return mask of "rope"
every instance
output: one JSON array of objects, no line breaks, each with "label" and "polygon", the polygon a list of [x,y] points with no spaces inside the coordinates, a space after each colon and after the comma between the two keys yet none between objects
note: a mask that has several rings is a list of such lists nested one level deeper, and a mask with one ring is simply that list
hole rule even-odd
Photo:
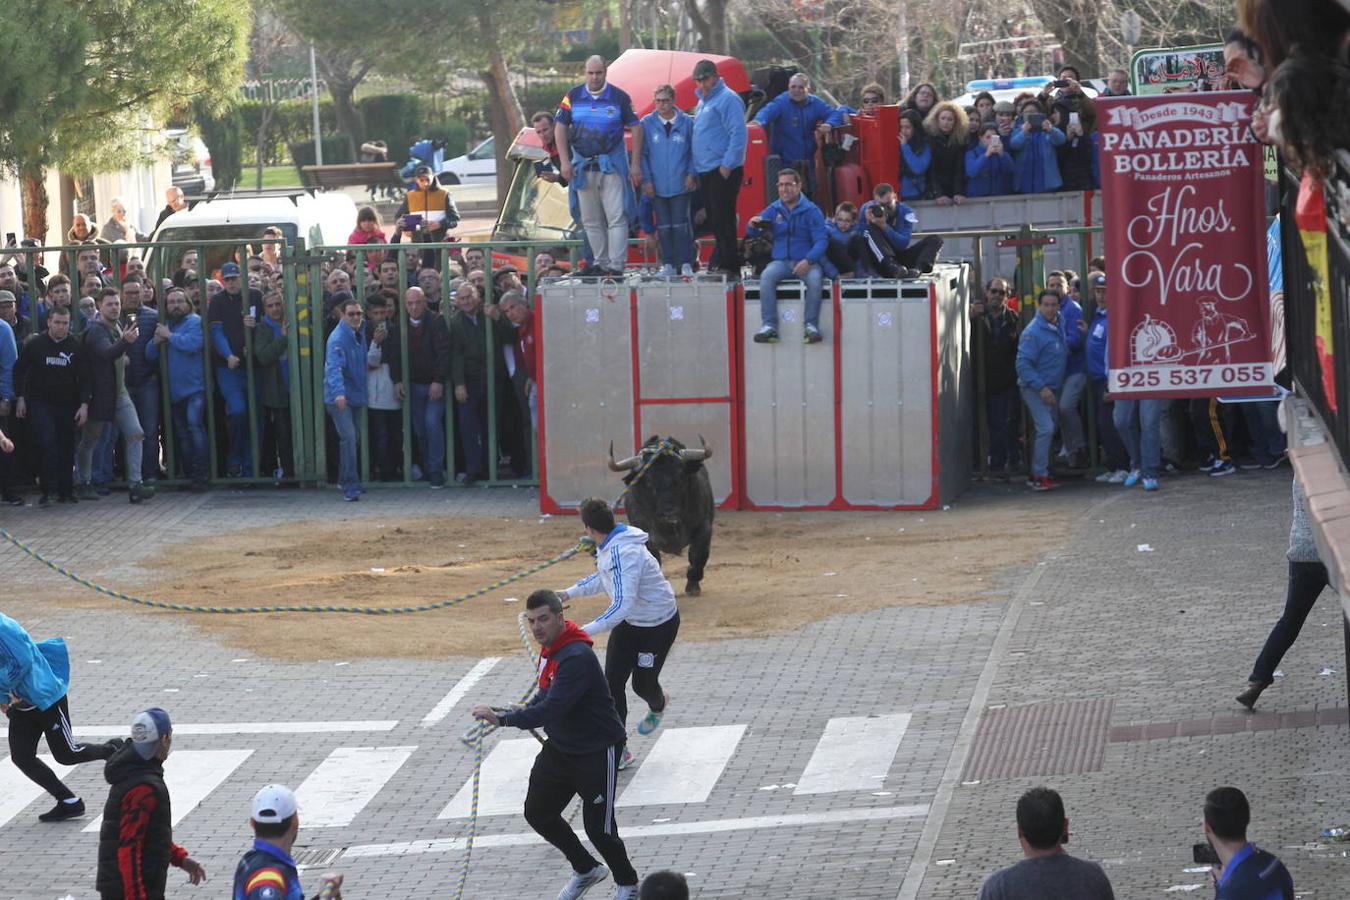
[{"label": "rope", "polygon": [[473,847],[477,829],[481,772],[483,761],[483,738],[489,729],[485,722],[479,722],[473,738],[474,758],[470,804],[470,819],[457,887],[454,896],[454,900],[462,900],[466,887]]},{"label": "rope", "polygon": [[[633,472],[632,476],[625,483],[625,487],[610,504],[612,507],[620,505],[627,493],[646,473],[651,466],[663,455],[679,456],[679,452],[673,445],[669,438],[662,438],[652,449],[651,453],[643,453],[644,460]],[[648,448],[639,448],[639,453]]]},{"label": "rope", "polygon": [[179,612],[230,614],[283,613],[344,613],[375,616],[420,613],[453,607],[525,578],[568,559],[583,551],[588,551],[595,545],[587,538],[580,539],[577,545],[558,555],[473,591],[450,598],[411,606],[389,607],[324,605],[226,607],[222,606],[197,606],[144,598],[111,589],[70,571],[48,559],[1,527],[0,538],[8,542],[33,559],[61,575],[85,587],[107,596],[137,605]]}]

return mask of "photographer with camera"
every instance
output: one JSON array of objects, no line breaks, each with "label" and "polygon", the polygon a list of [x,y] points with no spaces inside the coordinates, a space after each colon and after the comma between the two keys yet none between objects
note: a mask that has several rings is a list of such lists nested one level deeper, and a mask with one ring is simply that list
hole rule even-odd
[{"label": "photographer with camera", "polygon": [[1018,801],[1016,809],[1017,833],[1025,858],[1016,864],[995,872],[983,883],[978,900],[1041,900],[1054,897],[1058,900],[1113,900],[1114,894],[1110,883],[1100,865],[1068,855],[1063,846],[1069,839],[1069,824],[1060,795],[1051,788],[1037,787],[1025,792]]},{"label": "photographer with camera", "polygon": [[861,207],[859,233],[852,238],[853,255],[859,262],[858,272],[874,272],[886,278],[912,278],[932,270],[943,244],[942,238],[931,236],[913,242],[912,234],[918,220],[913,209],[898,200],[891,184],[880,183],[873,189],[873,197]]},{"label": "photographer with camera", "polygon": [[[429,166],[421,165],[414,172],[415,190],[408,191],[396,214],[396,228],[391,242],[430,243],[448,241],[447,232],[458,225],[460,217],[452,197],[435,180],[434,174]],[[421,255],[421,266],[436,269],[437,251],[424,251]]]},{"label": "photographer with camera", "polygon": [[1247,840],[1246,833],[1251,818],[1249,803],[1242,791],[1234,787],[1219,787],[1206,795],[1203,814],[1203,831],[1208,844],[1196,844],[1193,849],[1194,862],[1210,862],[1215,883],[1215,900],[1292,900],[1295,896],[1292,878],[1285,866],[1271,853],[1259,849]]}]

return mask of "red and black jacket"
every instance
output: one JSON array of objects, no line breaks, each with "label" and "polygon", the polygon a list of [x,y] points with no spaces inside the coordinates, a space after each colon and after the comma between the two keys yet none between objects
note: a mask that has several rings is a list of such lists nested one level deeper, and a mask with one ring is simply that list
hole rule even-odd
[{"label": "red and black jacket", "polygon": [[142,759],[132,743],[128,742],[105,763],[105,777],[111,786],[100,831],[96,887],[103,900],[160,900],[164,897],[168,867],[182,863],[188,852],[172,842],[171,807],[168,789],[163,780],[163,761]]}]

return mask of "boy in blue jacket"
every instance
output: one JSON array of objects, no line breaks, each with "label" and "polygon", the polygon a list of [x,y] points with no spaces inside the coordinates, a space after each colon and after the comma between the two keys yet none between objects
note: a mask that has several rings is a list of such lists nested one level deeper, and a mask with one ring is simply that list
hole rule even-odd
[{"label": "boy in blue jacket", "polygon": [[837,205],[834,216],[826,222],[827,240],[827,251],[822,267],[826,278],[851,277],[856,267],[851,248],[851,242],[858,232],[857,208],[852,202],[844,201]]},{"label": "boy in blue jacket", "polygon": [[693,119],[675,106],[675,90],[670,84],[663,84],[654,91],[655,110],[640,121],[644,133],[641,152],[642,192],[653,204],[662,262],[661,277],[672,278],[677,268],[683,276],[692,276],[690,213],[690,195],[698,186],[692,154]]},{"label": "boy in blue jacket", "polygon": [[822,264],[825,259],[828,243],[824,215],[815,204],[802,195],[802,178],[795,169],[779,170],[777,183],[779,199],[749,221],[746,235],[752,237],[767,232],[773,236],[772,260],[761,273],[760,292],[761,327],[752,338],[756,343],[776,343],[779,338],[777,330],[777,285],[785,278],[794,277],[803,281],[806,285],[803,342],[808,344],[819,343],[823,338],[819,328],[823,274]]},{"label": "boy in blue jacket", "polygon": [[109,758],[120,744],[114,743],[83,745],[76,742],[70,722],[67,696],[69,673],[69,659],[64,640],[57,638],[37,643],[16,621],[0,613],[0,711],[8,717],[8,744],[13,764],[27,777],[52,795],[57,801],[52,810],[38,815],[41,822],[55,822],[84,816],[85,805],[36,754],[38,743],[44,735],[55,762],[67,766]]}]

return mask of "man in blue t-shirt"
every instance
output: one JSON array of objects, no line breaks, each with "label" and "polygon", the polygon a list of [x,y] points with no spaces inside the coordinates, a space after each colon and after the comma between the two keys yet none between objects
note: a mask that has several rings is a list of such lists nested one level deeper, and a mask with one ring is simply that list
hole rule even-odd
[{"label": "man in blue t-shirt", "polygon": [[[578,216],[594,255],[594,265],[582,274],[622,275],[627,255],[630,211],[637,209],[633,190],[641,185],[642,132],[629,95],[606,81],[607,65],[600,56],[591,56],[586,63],[586,81],[567,92],[555,114],[555,136],[563,177],[569,183],[570,205],[575,204],[574,216]],[[625,151],[624,130],[631,130],[631,164]]]},{"label": "man in blue t-shirt", "polygon": [[1242,791],[1234,787],[1221,787],[1209,792],[1205,799],[1203,825],[1205,837],[1218,855],[1221,865],[1213,870],[1216,900],[1293,900],[1295,894],[1291,875],[1276,857],[1248,842],[1246,834],[1250,819],[1250,805]]}]

